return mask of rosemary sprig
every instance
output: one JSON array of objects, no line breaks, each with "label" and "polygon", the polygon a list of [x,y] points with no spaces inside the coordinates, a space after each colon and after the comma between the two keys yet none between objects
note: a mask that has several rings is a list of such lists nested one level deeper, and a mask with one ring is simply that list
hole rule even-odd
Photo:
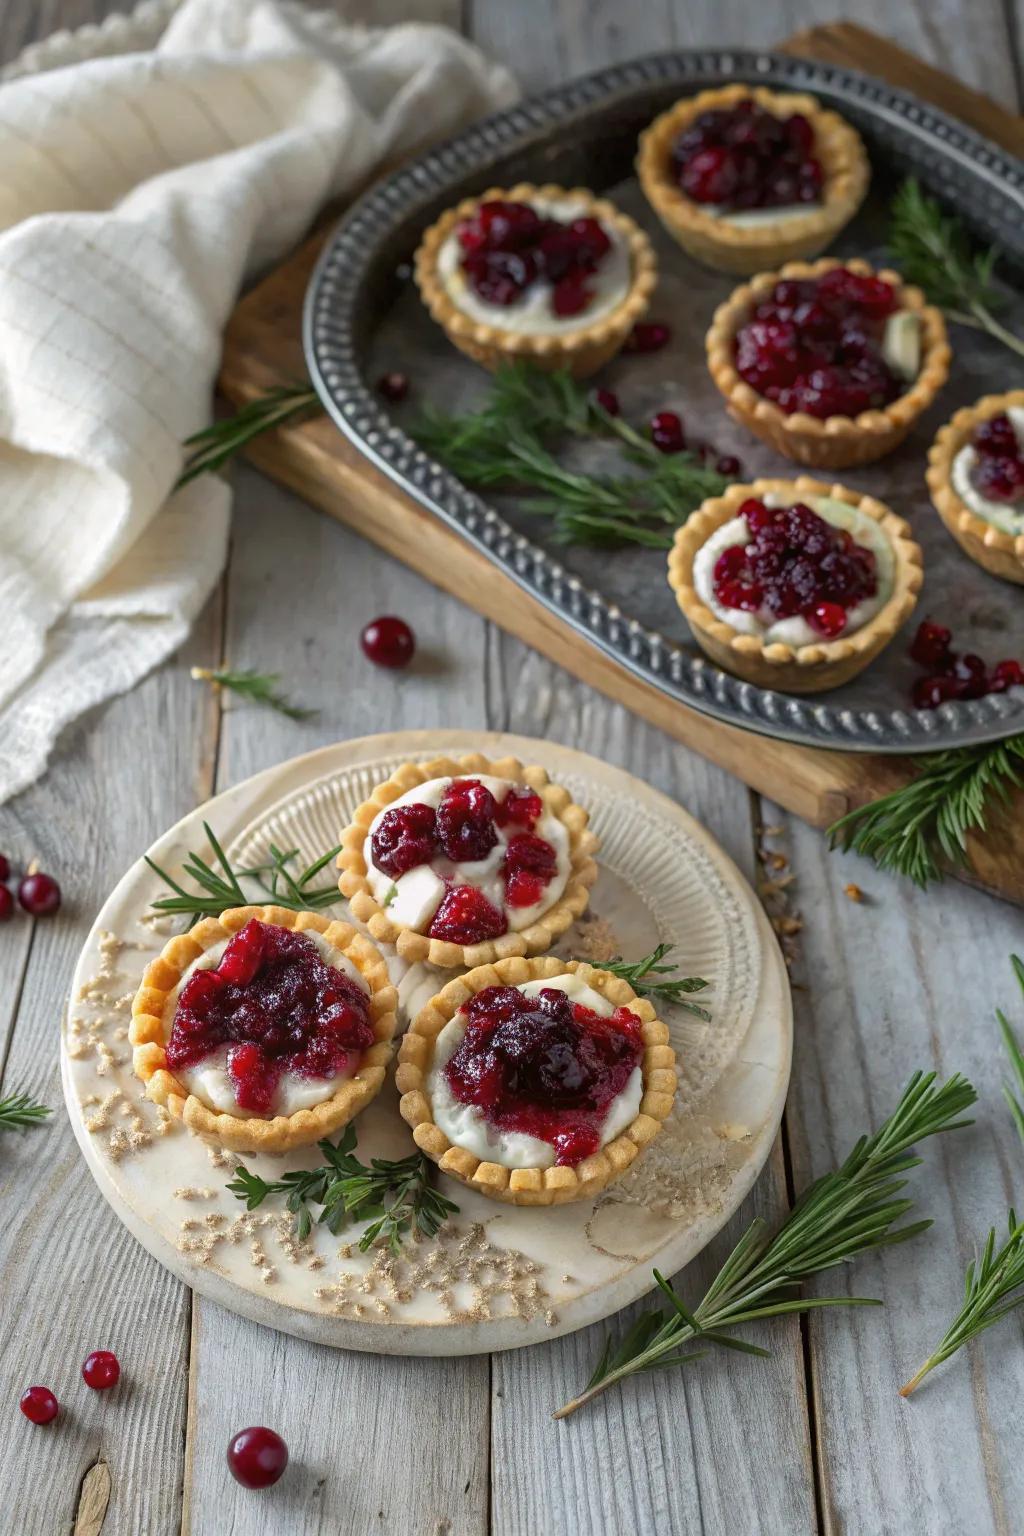
[{"label": "rosemary sprig", "polygon": [[23,1129],[36,1125],[43,1121],[51,1112],[49,1107],[35,1101],[25,1094],[14,1094],[0,1099],[0,1130]]},{"label": "rosemary sprig", "polygon": [[271,843],[267,862],[238,870],[234,869],[209,824],[204,822],[204,830],[220,872],[194,851],[187,853],[182,872],[199,886],[199,891],[189,891],[146,854],[145,861],[174,894],[154,900],[150,905],[157,912],[188,915],[193,923],[201,916],[217,916],[226,908],[251,904],[241,885],[241,879],[251,879],[259,886],[265,898],[278,905],[295,910],[324,910],[340,900],[337,884],[314,886],[313,881],[338,854],[340,845],[330,849],[298,874],[293,874],[290,867],[298,856],[298,849],[282,850]]},{"label": "rosemary sprig", "polygon": [[[603,545],[630,542],[656,548],[670,547],[674,529],[709,496],[719,494],[729,482],[689,452],[664,456],[627,423],[603,410],[568,373],[544,374],[521,362],[510,362],[497,369],[486,404],[476,411],[454,416],[428,409],[412,431],[418,443],[469,486],[533,492],[518,504],[523,510],[550,517],[556,541]],[[635,474],[594,475],[572,470],[560,463],[548,441],[553,438],[614,438]]]},{"label": "rosemary sprig", "polygon": [[709,983],[700,977],[681,977],[676,974],[677,968],[672,964],[663,965],[659,963],[669,954],[674,946],[668,943],[660,943],[646,956],[635,962],[627,962],[620,958],[614,960],[599,962],[600,967],[628,982],[639,995],[679,1006],[707,1021],[711,1018],[706,1009],[688,999],[686,995],[703,990]]},{"label": "rosemary sprig", "polygon": [[[351,1221],[370,1221],[358,1244],[362,1252],[381,1239],[397,1255],[405,1236],[414,1229],[425,1236],[433,1236],[458,1207],[430,1184],[430,1162],[419,1152],[397,1161],[373,1159],[368,1167],[353,1154],[357,1139],[354,1127],[349,1125],[336,1146],[326,1139],[317,1143],[325,1161],[317,1168],[290,1172],[278,1180],[266,1181],[240,1165],[226,1188],[253,1211],[272,1195],[285,1194],[287,1209],[295,1216],[298,1239],[304,1242],[316,1221],[336,1235]],[[310,1206],[321,1206],[320,1214],[314,1217]]]},{"label": "rosemary sprig", "polygon": [[927,196],[912,178],[903,184],[893,201],[888,244],[905,277],[922,288],[928,297],[953,321],[986,332],[1019,355],[1024,355],[1024,339],[1010,332],[993,314],[1004,302],[993,282],[997,254],[995,248],[974,252],[962,224],[955,215],[946,215],[937,201]]},{"label": "rosemary sprig", "polygon": [[194,681],[208,682],[216,689],[224,688],[252,702],[264,705],[296,721],[312,718],[319,711],[294,704],[277,689],[281,675],[274,673],[260,673],[254,670],[233,670],[192,667],[190,675]]},{"label": "rosemary sprig", "polygon": [[[1006,1240],[996,1249],[996,1228],[990,1229],[982,1255],[967,1266],[963,1305],[935,1350],[911,1379],[901,1389],[901,1396],[908,1397],[931,1371],[947,1360],[964,1345],[1024,1304],[1024,1227],[1011,1207],[1008,1214]],[[996,1014],[1013,1073],[1017,1092],[1024,1090],[1024,1053],[1004,1013],[997,1009]],[[1024,1143],[1024,1109],[1012,1087],[1004,1083],[1004,1093],[1019,1134]],[[1014,954],[1010,963],[1024,998],[1024,962]]]},{"label": "rosemary sprig", "polygon": [[993,808],[1007,802],[1013,790],[1024,785],[1024,732],[995,743],[954,749],[921,759],[921,773],[907,785],[846,814],[827,829],[829,845],[870,857],[879,868],[906,876],[922,887],[942,878],[940,858],[957,868],[965,865],[967,836],[970,831],[984,831]]},{"label": "rosemary sprig", "polygon": [[862,1297],[808,1297],[798,1292],[806,1278],[874,1249],[906,1241],[931,1226],[928,1219],[896,1226],[912,1206],[912,1200],[899,1197],[907,1182],[902,1176],[922,1161],[908,1150],[930,1136],[970,1124],[960,1117],[977,1098],[972,1085],[957,1073],[940,1085],[933,1074],[914,1073],[894,1112],[875,1134],[861,1137],[841,1167],[817,1180],[807,1189],[773,1237],[761,1217],[754,1220],[738,1242],[704,1296],[692,1312],[657,1270],[654,1275],[671,1309],[645,1313],[617,1343],[609,1342],[584,1392],[555,1412],[556,1419],[569,1415],[608,1388],[636,1374],[694,1361],[703,1351],[688,1350],[689,1344],[715,1344],[761,1356],[769,1352],[731,1335],[735,1327],[751,1320],[807,1311],[818,1307],[879,1305]]},{"label": "rosemary sprig", "polygon": [[309,412],[319,405],[319,398],[312,386],[307,383],[296,382],[273,389],[242,407],[231,416],[214,422],[187,438],[184,446],[191,451],[186,459],[185,466],[174,487],[180,489],[202,474],[219,470],[248,443],[261,434]]}]

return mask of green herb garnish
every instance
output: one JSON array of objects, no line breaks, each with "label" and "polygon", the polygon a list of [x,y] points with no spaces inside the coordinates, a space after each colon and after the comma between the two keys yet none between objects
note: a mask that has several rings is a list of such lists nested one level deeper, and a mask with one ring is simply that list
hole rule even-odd
[{"label": "green herb garnish", "polygon": [[274,673],[260,673],[254,670],[230,670],[193,667],[191,673],[192,680],[209,682],[214,688],[224,688],[250,701],[266,706],[296,721],[312,718],[319,711],[294,704],[278,690],[281,675]]},{"label": "green herb garnish", "polygon": [[187,456],[185,466],[174,487],[179,489],[201,475],[221,469],[246,445],[264,432],[305,415],[316,408],[322,409],[316,391],[307,383],[296,382],[272,390],[243,406],[232,415],[212,423],[186,439],[184,446],[192,451]]},{"label": "green herb garnish", "polygon": [[706,1009],[688,1000],[688,995],[705,989],[710,984],[702,978],[677,976],[677,967],[671,964],[664,965],[659,963],[669,954],[674,946],[668,943],[661,943],[646,956],[635,962],[627,962],[620,958],[609,961],[595,962],[600,969],[606,970],[628,982],[639,995],[679,1006],[708,1022],[710,1015]]},{"label": "green herb garnish", "polygon": [[250,905],[252,900],[241,887],[241,879],[251,879],[260,887],[260,899],[294,910],[322,911],[341,900],[337,884],[313,885],[315,879],[340,851],[340,844],[329,850],[299,873],[293,873],[291,867],[298,856],[298,849],[282,850],[271,843],[267,862],[238,870],[234,869],[209,824],[204,822],[203,827],[220,872],[193,850],[186,854],[182,872],[199,886],[199,892],[189,891],[147,855],[144,861],[175,894],[157,899],[150,904],[157,912],[188,915],[193,923],[201,916],[219,916],[226,908]]},{"label": "green herb garnish", "polygon": [[25,1129],[41,1123],[51,1112],[49,1107],[35,1101],[25,1094],[14,1094],[0,1099],[0,1130]]}]

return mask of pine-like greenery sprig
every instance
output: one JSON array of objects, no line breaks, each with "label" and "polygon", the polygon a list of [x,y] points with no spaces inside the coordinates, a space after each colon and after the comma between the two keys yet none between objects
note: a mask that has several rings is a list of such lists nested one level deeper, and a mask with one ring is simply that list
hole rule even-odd
[{"label": "pine-like greenery sprig", "polygon": [[28,1095],[17,1093],[0,1098],[0,1130],[25,1129],[40,1124],[51,1114],[50,1108],[34,1100]]},{"label": "pine-like greenery sprig", "polygon": [[706,1021],[712,1016],[706,1009],[690,1000],[688,995],[706,989],[709,983],[701,977],[680,976],[675,964],[660,964],[671,952],[674,946],[668,943],[661,943],[639,961],[629,962],[619,958],[608,961],[595,962],[599,968],[607,971],[630,983],[637,995],[681,1007]]},{"label": "pine-like greenery sprig", "polygon": [[225,689],[247,700],[270,708],[295,721],[300,721],[314,717],[319,712],[315,709],[295,704],[279,691],[280,673],[261,673],[253,669],[240,670],[216,669],[195,666],[191,668],[190,675],[194,681],[207,682],[216,689]]},{"label": "pine-like greenery sprig", "polygon": [[214,866],[194,850],[187,853],[182,872],[200,888],[191,892],[146,854],[145,862],[174,894],[153,900],[151,907],[159,913],[188,915],[191,927],[202,916],[217,916],[227,908],[251,904],[252,898],[241,886],[242,879],[252,880],[259,887],[259,898],[293,910],[323,911],[341,900],[336,884],[315,885],[314,881],[339,853],[340,845],[335,846],[297,873],[291,869],[300,852],[296,849],[283,850],[270,843],[268,861],[236,871],[209,824],[203,822],[204,831],[213,853]]}]

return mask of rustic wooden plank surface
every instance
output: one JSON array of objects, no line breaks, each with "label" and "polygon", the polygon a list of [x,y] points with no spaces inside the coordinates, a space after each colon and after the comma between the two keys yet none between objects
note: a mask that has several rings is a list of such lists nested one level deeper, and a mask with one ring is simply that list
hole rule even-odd
[{"label": "rustic wooden plank surface", "polygon": [[[756,820],[779,821],[797,879],[791,904],[805,916],[797,970],[799,1022],[786,1145],[797,1188],[841,1154],[861,1127],[882,1118],[912,1065],[964,1069],[984,1097],[978,1128],[932,1154],[920,1180],[922,1204],[938,1221],[925,1240],[860,1268],[850,1287],[886,1298],[886,1312],[821,1315],[807,1332],[813,1391],[807,1393],[801,1327],[773,1327],[770,1363],[727,1355],[607,1397],[590,1413],[555,1427],[546,1414],[588,1375],[602,1329],[500,1357],[446,1363],[334,1353],[260,1330],[205,1302],[196,1302],[133,1243],[97,1195],[59,1111],[47,1130],[4,1139],[0,1169],[0,1256],[4,1324],[0,1367],[14,1419],[0,1449],[0,1503],[28,1533],[72,1530],[83,1492],[99,1506],[102,1536],[164,1536],[181,1528],[208,1536],[255,1536],[255,1532],[520,1533],[639,1530],[686,1532],[1014,1532],[1024,1490],[1013,1325],[905,1404],[896,1395],[955,1307],[964,1259],[1012,1194],[1021,1155],[999,1101],[991,1005],[1012,1000],[1005,955],[1019,939],[1010,910],[959,887],[923,896],[824,853],[819,835],[757,806],[725,773],[712,769],[249,471],[239,476],[225,623],[215,602],[182,657],[68,735],[45,782],[0,811],[0,847],[50,861],[63,879],[68,909],[49,925],[12,924],[0,944],[0,1060],[4,1090],[21,1085],[59,1104],[55,1033],[74,957],[97,903],[138,849],[212,789],[329,739],[404,726],[480,724],[551,737],[619,762],[684,802],[753,875]],[[738,0],[662,0],[627,12],[605,0],[471,0],[466,17],[475,36],[516,68],[528,89],[651,48],[732,40],[768,42],[830,14],[830,0],[779,0],[751,11]],[[891,9],[873,0],[856,15],[1009,104],[1018,104],[1019,20],[1000,0]],[[322,713],[303,726],[230,704],[219,726],[214,703],[187,681],[187,664],[219,658],[281,671]],[[227,1478],[221,1448],[231,1430],[259,1420],[278,1425],[291,1441],[294,1466],[273,1496],[246,1495]],[[388,608],[408,614],[429,662],[405,678],[352,670],[355,632],[368,615]],[[58,25],[76,25],[119,7],[104,0],[8,0],[0,15],[0,59]],[[87,1349],[109,1343],[123,1355],[128,1389],[107,1405],[87,1394],[76,1372]],[[69,1407],[53,1431],[33,1430],[14,1410],[13,1397],[32,1380],[48,1380]],[[732,1230],[756,1209],[775,1216],[787,1199],[782,1146]],[[682,1281],[693,1295],[723,1249],[724,1236]],[[852,877],[872,895],[856,907],[841,892]],[[413,13],[396,0],[387,18]]]}]

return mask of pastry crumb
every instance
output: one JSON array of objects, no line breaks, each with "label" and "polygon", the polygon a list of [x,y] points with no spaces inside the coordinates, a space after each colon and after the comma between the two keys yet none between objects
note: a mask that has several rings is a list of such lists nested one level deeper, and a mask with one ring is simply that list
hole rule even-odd
[{"label": "pastry crumb", "polygon": [[861,888],[854,882],[849,882],[844,887],[844,893],[849,900],[856,904],[864,903],[865,895]]}]

